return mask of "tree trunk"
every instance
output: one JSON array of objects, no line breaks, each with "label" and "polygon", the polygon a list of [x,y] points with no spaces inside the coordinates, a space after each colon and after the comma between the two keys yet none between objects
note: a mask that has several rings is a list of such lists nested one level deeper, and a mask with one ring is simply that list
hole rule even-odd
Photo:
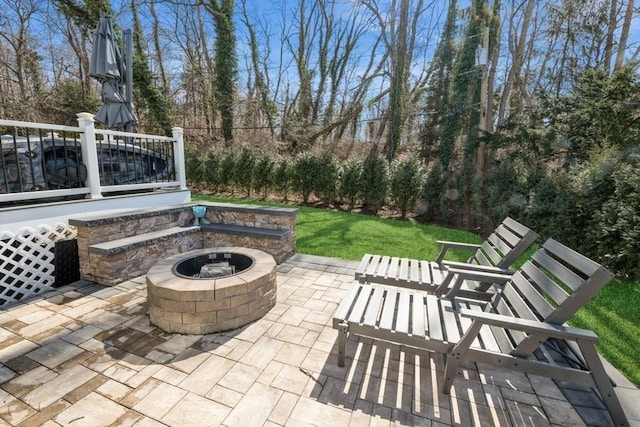
[{"label": "tree trunk", "polygon": [[634,0],[628,0],[628,2],[621,33],[618,45],[618,49],[615,66],[614,68],[614,72],[622,68],[624,61],[624,55],[627,47],[627,43],[632,19],[634,10]]}]

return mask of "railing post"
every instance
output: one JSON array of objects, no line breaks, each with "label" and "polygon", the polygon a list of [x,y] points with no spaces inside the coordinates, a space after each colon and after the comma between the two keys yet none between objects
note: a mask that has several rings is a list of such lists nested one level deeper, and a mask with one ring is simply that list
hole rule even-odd
[{"label": "railing post", "polygon": [[94,115],[90,113],[77,113],[79,126],[82,130],[81,139],[81,149],[83,162],[87,169],[87,175],[86,184],[90,190],[90,194],[86,197],[93,199],[102,198],[97,152],[94,122]]},{"label": "railing post", "polygon": [[184,152],[184,132],[183,128],[179,127],[173,127],[172,130],[173,134],[173,138],[175,142],[175,158],[176,178],[179,183],[181,190],[187,190],[186,179],[185,157]]}]

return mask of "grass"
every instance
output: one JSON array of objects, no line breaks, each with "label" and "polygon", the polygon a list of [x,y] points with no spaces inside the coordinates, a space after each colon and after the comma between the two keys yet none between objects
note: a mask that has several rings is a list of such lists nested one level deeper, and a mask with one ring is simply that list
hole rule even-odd
[{"label": "grass", "polygon": [[[297,251],[301,253],[359,260],[365,252],[424,259],[434,259],[440,250],[436,240],[447,240],[474,243],[478,243],[483,240],[480,236],[464,231],[430,225],[425,225],[391,219],[384,219],[361,214],[333,211],[316,208],[294,206],[300,209],[296,222]],[[632,281],[613,280],[576,314],[570,323],[574,326],[592,330],[601,338],[596,347],[600,353],[635,384],[640,386],[640,284]],[[194,200],[219,201],[283,206],[276,203],[265,203],[242,199],[226,199],[203,196],[193,196]],[[462,261],[469,255],[462,252],[457,252],[447,258]],[[528,250],[525,256],[530,256],[534,250]]]},{"label": "grass", "polygon": [[582,309],[576,314],[570,323],[574,326],[586,329],[592,330],[599,336],[600,340],[597,344],[598,351],[613,365],[627,376],[629,380],[635,384],[640,386],[640,284],[636,282],[620,280],[614,280],[607,285]]}]

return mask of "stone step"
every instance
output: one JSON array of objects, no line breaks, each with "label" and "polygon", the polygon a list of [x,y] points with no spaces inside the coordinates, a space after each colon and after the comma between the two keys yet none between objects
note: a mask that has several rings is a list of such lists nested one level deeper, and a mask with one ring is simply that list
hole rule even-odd
[{"label": "stone step", "polygon": [[112,255],[124,252],[145,246],[153,245],[154,243],[182,237],[200,232],[200,227],[196,226],[178,226],[162,230],[145,233],[129,237],[118,239],[89,246],[89,252],[104,255]]},{"label": "stone step", "polygon": [[189,235],[200,232],[200,231],[268,238],[279,239],[288,237],[291,231],[283,229],[270,229],[259,227],[254,227],[212,223],[198,226],[181,226],[171,227],[167,229],[145,233],[129,237],[118,239],[89,246],[89,252],[97,254],[108,255],[112,255],[124,252],[144,246],[149,246],[157,242],[164,241]]},{"label": "stone step", "polygon": [[291,231],[286,229],[273,229],[258,227],[243,226],[217,223],[211,223],[209,224],[201,224],[200,227],[203,232],[212,232],[250,236],[272,238],[284,238],[290,235]]}]

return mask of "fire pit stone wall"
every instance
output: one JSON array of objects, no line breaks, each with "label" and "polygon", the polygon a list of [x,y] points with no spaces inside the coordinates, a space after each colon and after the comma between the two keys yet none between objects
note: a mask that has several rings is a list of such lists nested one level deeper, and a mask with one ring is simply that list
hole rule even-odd
[{"label": "fire pit stone wall", "polygon": [[[135,210],[106,215],[70,219],[69,224],[77,228],[81,278],[109,286],[143,275],[157,262],[165,257],[197,249],[218,246],[239,246],[262,250],[272,255],[279,264],[295,253],[296,245],[295,221],[298,209],[222,203],[190,203],[149,209]],[[194,226],[192,207],[197,204],[207,206],[206,219],[209,224]]]},{"label": "fire pit stone wall", "polygon": [[[154,265],[147,274],[147,297],[149,305],[149,314],[151,322],[168,333],[205,334],[237,328],[263,316],[276,304],[276,262],[272,256],[260,250],[235,247],[218,247],[198,250],[165,258]],[[198,257],[212,252],[222,253],[227,252],[243,254],[253,258],[254,263],[250,268],[234,275],[224,277],[207,279],[193,279],[177,276],[173,270],[173,266],[187,257]]]}]

